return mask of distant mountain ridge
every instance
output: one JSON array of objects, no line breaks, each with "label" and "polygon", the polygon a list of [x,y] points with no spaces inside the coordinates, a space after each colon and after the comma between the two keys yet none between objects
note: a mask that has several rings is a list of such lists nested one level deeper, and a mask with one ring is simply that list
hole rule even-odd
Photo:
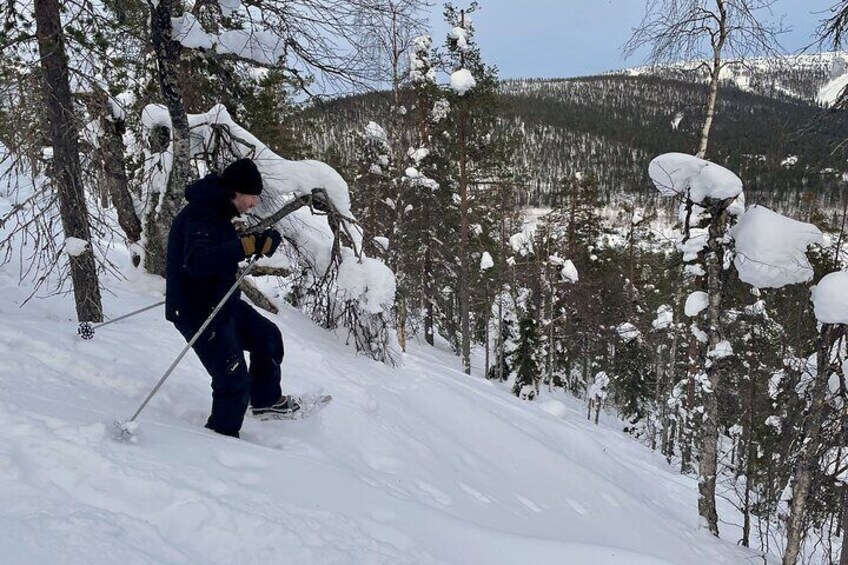
[{"label": "distant mountain ridge", "polygon": [[[562,179],[572,177],[576,172],[591,173],[598,178],[602,197],[608,202],[624,199],[642,201],[654,200],[656,195],[646,175],[647,163],[656,155],[669,151],[695,152],[700,131],[707,85],[675,68],[653,69],[635,68],[616,74],[564,79],[515,79],[502,81],[502,133],[521,133],[524,141],[515,154],[516,165],[527,171],[526,182],[519,188],[522,205],[549,206],[551,189]],[[768,65],[751,63],[748,75],[735,74],[722,85],[707,157],[742,176],[750,200],[786,211],[798,207],[803,199],[807,206],[830,206],[839,201],[841,175],[846,169],[845,155],[833,151],[848,135],[848,120],[843,113],[826,112],[815,100],[841,59],[836,53],[803,56]],[[303,141],[314,155],[344,169],[353,167],[358,135],[369,121],[389,125],[391,102],[387,93],[371,93],[329,101],[322,109],[312,109],[301,116]],[[404,140],[400,146],[409,147],[413,140]]]},{"label": "distant mountain ridge", "polygon": [[[740,62],[730,62],[722,70],[721,80],[734,85],[742,90],[769,96],[789,96],[799,98],[808,102],[828,105],[835,101],[833,84],[844,83],[848,75],[848,53],[839,51],[807,54],[789,55],[782,57],[755,58]],[[638,76],[651,75],[680,80],[706,80],[706,72],[697,68],[703,64],[699,61],[693,61],[666,65],[633,67],[608,73],[615,75]]]}]

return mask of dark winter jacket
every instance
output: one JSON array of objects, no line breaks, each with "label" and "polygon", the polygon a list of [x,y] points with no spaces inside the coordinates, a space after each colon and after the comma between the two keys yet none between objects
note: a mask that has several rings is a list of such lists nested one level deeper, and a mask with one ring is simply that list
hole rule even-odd
[{"label": "dark winter jacket", "polygon": [[[244,259],[243,247],[231,220],[238,214],[230,196],[226,194],[216,174],[211,174],[187,186],[185,193],[188,203],[177,215],[171,227],[168,240],[166,271],[166,319],[187,328],[199,328],[236,280],[239,262]],[[219,315],[225,317],[239,299],[241,294],[236,289]]]}]

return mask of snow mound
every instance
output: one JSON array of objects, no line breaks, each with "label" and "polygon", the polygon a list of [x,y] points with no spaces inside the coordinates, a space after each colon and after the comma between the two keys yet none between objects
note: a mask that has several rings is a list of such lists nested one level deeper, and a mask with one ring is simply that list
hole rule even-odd
[{"label": "snow mound", "polygon": [[778,214],[762,206],[754,205],[747,210],[729,232],[735,240],[736,255],[734,261],[741,280],[757,288],[780,288],[786,285],[806,282],[812,280],[814,272],[806,256],[807,247],[823,242],[823,233],[811,224],[797,221]]}]

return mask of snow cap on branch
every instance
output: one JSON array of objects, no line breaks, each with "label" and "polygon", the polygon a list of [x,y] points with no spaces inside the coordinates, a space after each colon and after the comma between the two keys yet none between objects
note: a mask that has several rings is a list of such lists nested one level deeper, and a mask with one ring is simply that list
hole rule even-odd
[{"label": "snow cap on branch", "polygon": [[488,252],[483,252],[480,265],[480,270],[483,271],[490,269],[494,266],[494,262],[491,256]]},{"label": "snow cap on branch", "polygon": [[476,80],[468,69],[462,68],[452,73],[450,80],[450,86],[460,97],[476,86]]},{"label": "snow cap on branch", "polygon": [[223,31],[217,35],[207,32],[193,14],[186,12],[182,16],[172,18],[172,31],[174,39],[185,47],[213,50],[220,54],[230,54],[268,66],[276,65],[285,52],[285,44],[282,38],[273,33],[259,29],[239,29]]},{"label": "snow cap on branch", "polygon": [[700,291],[693,291],[687,298],[684,309],[686,317],[694,317],[698,315],[709,306],[709,296],[706,292]]},{"label": "snow cap on branch", "polygon": [[89,242],[75,237],[70,237],[65,240],[63,251],[68,255],[72,257],[77,257],[83,254],[89,249]]},{"label": "snow cap on branch", "polygon": [[617,327],[616,330],[619,336],[622,340],[626,342],[630,342],[641,337],[641,333],[632,323],[626,322]]},{"label": "snow cap on branch", "polygon": [[396,289],[396,281],[393,273],[382,260],[365,257],[361,259],[357,258],[349,248],[343,248],[342,253],[344,257],[338,269],[338,287],[344,294],[346,299],[357,300],[361,308],[365,311],[372,314],[378,314],[391,308],[394,302]]},{"label": "snow cap on branch", "polygon": [[564,262],[562,267],[561,274],[563,281],[574,283],[578,282],[579,278],[578,272],[573,262],[569,259]]},{"label": "snow cap on branch", "polygon": [[734,263],[741,280],[757,288],[780,288],[787,285],[801,283],[812,280],[814,273],[805,253],[810,245],[819,244],[823,242],[823,234],[818,228],[811,224],[794,220],[758,205],[749,208],[742,216],[737,224],[731,228],[729,233],[735,240],[736,253]]},{"label": "snow cap on branch", "polygon": [[661,330],[669,328],[673,323],[673,308],[668,305],[660,305],[656,312],[657,316],[652,323],[652,327],[656,330]]},{"label": "snow cap on branch", "polygon": [[364,135],[366,139],[383,144],[387,143],[387,135],[384,129],[380,125],[373,121],[370,121],[365,127],[363,135]]},{"label": "snow cap on branch", "polygon": [[472,32],[469,25],[469,28],[456,26],[449,32],[448,36],[457,42],[457,46],[462,52],[466,52],[469,47],[469,43]]},{"label": "snow cap on branch", "polygon": [[848,324],[848,272],[841,271],[828,274],[823,277],[816,287],[812,290],[811,297],[814,307],[815,316],[819,322],[831,324]]},{"label": "snow cap on branch", "polygon": [[223,15],[226,17],[230,17],[236,11],[238,11],[241,6],[241,0],[217,0]]},{"label": "snow cap on branch", "polygon": [[431,84],[436,82],[435,69],[432,65],[430,52],[432,41],[429,35],[417,36],[413,41],[413,45],[410,54],[410,80],[417,85]]},{"label": "snow cap on branch", "polygon": [[703,159],[682,153],[667,153],[657,157],[650,162],[648,171],[650,177],[661,194],[665,196],[684,196],[696,203],[702,203],[707,199],[723,200],[739,196],[743,189],[742,182],[737,175],[725,168]]}]

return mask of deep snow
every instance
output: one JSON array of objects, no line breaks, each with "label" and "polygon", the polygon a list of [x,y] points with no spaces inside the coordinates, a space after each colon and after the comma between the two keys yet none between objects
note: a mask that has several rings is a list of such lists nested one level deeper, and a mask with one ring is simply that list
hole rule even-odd
[{"label": "deep snow", "polygon": [[[545,394],[541,402],[527,403],[479,377],[462,375],[457,358],[445,351],[414,345],[400,370],[389,368],[360,356],[289,306],[273,318],[286,339],[285,388],[292,393],[332,392],[336,400],[315,418],[298,422],[246,422],[242,441],[219,436],[202,428],[210,402],[209,379],[190,353],[141,416],[138,442],[127,444],[111,440],[113,420],[129,416],[185,343],[156,309],[98,330],[92,342],[78,338],[70,297],[37,298],[20,308],[28,290],[18,288],[14,268],[0,269],[0,497],[0,547],[4,563],[418,563],[747,564],[753,556],[728,541],[715,540],[698,528],[695,480],[680,475],[660,457],[625,435],[614,418],[597,427],[587,422],[580,401]],[[161,299],[163,285],[158,278],[129,271],[129,281],[110,281],[104,307],[111,318]]]}]

